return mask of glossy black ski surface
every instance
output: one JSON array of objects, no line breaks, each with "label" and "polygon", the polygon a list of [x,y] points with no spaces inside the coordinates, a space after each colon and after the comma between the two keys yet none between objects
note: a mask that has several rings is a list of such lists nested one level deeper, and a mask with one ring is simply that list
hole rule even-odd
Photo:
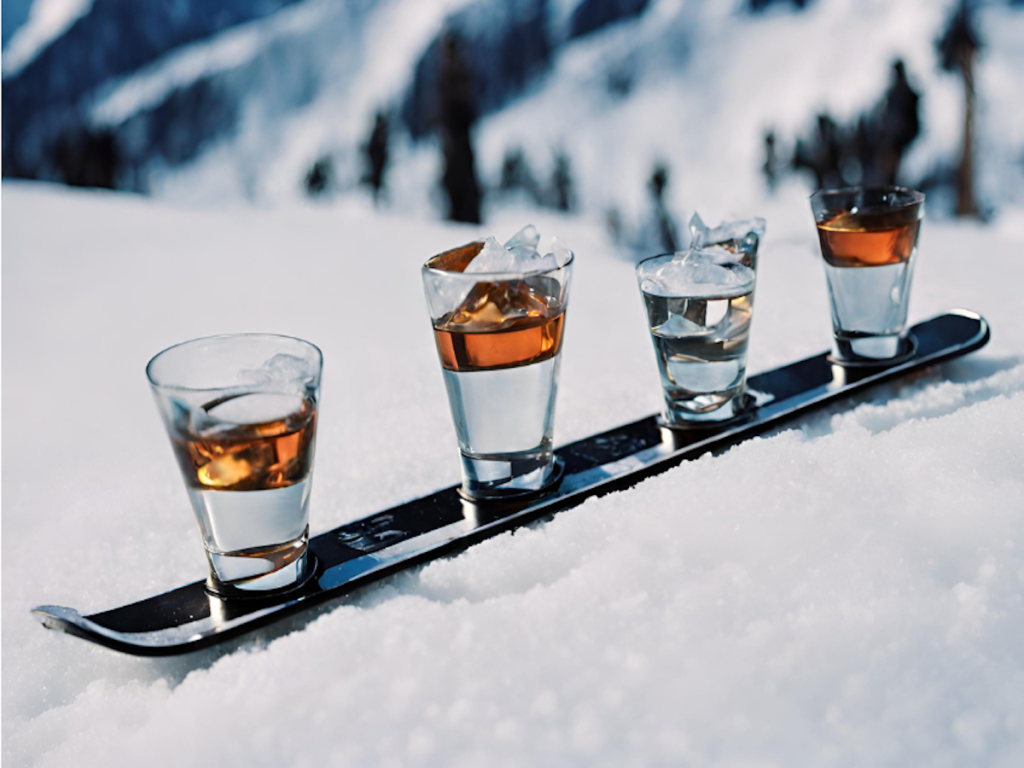
[{"label": "glossy black ski surface", "polygon": [[978,349],[990,339],[987,321],[974,313],[957,309],[913,327],[914,353],[889,367],[843,368],[832,364],[826,353],[751,377],[747,382],[755,405],[748,413],[724,425],[683,431],[663,429],[654,415],[562,447],[555,452],[565,468],[560,485],[544,497],[499,504],[474,504],[463,499],[454,486],[315,536],[309,544],[317,563],[310,579],[293,591],[265,598],[225,600],[208,594],[202,580],[129,605],[85,616],[70,608],[43,605],[33,611],[44,625],[128,654],[156,656],[175,655],[210,646],[274,621],[408,567],[457,550],[547,514],[578,505],[590,497],[630,487],[642,479],[709,452],[717,452],[829,402]]}]

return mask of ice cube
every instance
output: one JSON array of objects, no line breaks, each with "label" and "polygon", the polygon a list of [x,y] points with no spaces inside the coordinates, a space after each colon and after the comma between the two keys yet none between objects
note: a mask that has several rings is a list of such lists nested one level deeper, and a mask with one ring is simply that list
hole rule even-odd
[{"label": "ice cube", "polygon": [[198,480],[205,486],[216,488],[227,488],[238,484],[250,478],[253,474],[253,469],[249,461],[233,454],[228,454],[216,457],[199,469],[197,473]]},{"label": "ice cube", "polygon": [[551,254],[555,256],[559,264],[563,266],[574,256],[573,251],[562,241],[557,236],[553,236],[551,243]]},{"label": "ice cube", "polygon": [[532,224],[526,226],[514,235],[505,245],[513,255],[513,270],[520,273],[543,271],[553,268],[557,268],[557,264],[551,266],[552,260],[542,255],[537,249],[540,239],[540,235]]},{"label": "ice cube", "polygon": [[739,376],[741,364],[739,360],[727,360],[710,364],[680,356],[671,356],[666,361],[666,374],[673,383],[695,393],[720,393],[732,386]]},{"label": "ice cube", "polygon": [[301,394],[259,391],[241,391],[192,408],[190,412],[188,433],[208,437],[220,432],[230,431],[242,426],[262,426],[256,434],[265,437],[284,433],[296,427],[309,413],[307,400]]},{"label": "ice cube", "polygon": [[764,218],[757,218],[723,223],[714,228],[709,228],[703,221],[699,214],[695,212],[690,221],[691,243],[691,248],[702,248],[710,245],[740,243],[752,234],[759,239],[765,234],[766,222]]},{"label": "ice cube", "polygon": [[[551,243],[551,250],[542,256],[539,251],[535,250],[517,265],[517,270],[527,273],[552,271],[565,266],[573,256],[573,252],[561,241],[557,237],[553,237]],[[535,231],[531,225],[520,232],[517,236],[527,229]]]},{"label": "ice cube", "polygon": [[[537,285],[508,278],[514,275],[531,275],[564,267],[572,259],[572,252],[555,237],[552,241],[552,251],[542,256],[537,249],[541,237],[533,225],[526,225],[502,246],[492,237],[434,257],[427,266],[439,271],[424,270],[424,276],[431,313],[435,320],[448,314],[447,324],[478,329],[502,326],[523,317],[546,316],[552,309],[546,302],[551,298],[550,293]],[[456,271],[470,274],[477,283],[451,278],[442,273]],[[488,282],[488,275],[496,275],[494,282]]]},{"label": "ice cube", "polygon": [[464,270],[465,273],[495,273],[513,271],[515,258],[510,250],[501,245],[494,237],[490,237],[483,241],[483,245],[479,252]]},{"label": "ice cube", "polygon": [[266,371],[274,381],[304,382],[315,375],[316,365],[300,357],[281,353],[275,355],[263,364],[262,369]]},{"label": "ice cube", "polygon": [[705,335],[710,333],[714,330],[691,320],[679,314],[672,314],[667,321],[653,329],[653,333],[659,336],[671,338],[683,338],[698,335]]},{"label": "ice cube", "polygon": [[535,263],[537,268],[546,271],[557,269],[563,267],[571,261],[574,255],[572,251],[557,237],[552,237],[550,252],[539,258]]},{"label": "ice cube", "polygon": [[241,425],[257,425],[284,422],[291,417],[301,413],[306,405],[302,396],[294,394],[266,393],[252,393],[226,399],[211,407],[205,408],[209,419],[228,424]]},{"label": "ice cube", "polygon": [[538,255],[535,259],[530,260],[524,272],[545,272],[555,270],[564,265],[564,262],[560,262],[557,256],[551,252],[543,256]]},{"label": "ice cube", "polygon": [[723,297],[738,296],[752,291],[755,281],[754,270],[734,262],[734,256],[724,249],[711,248],[678,253],[642,279],[641,288],[645,293],[668,297]]},{"label": "ice cube", "polygon": [[860,232],[867,231],[864,225],[864,220],[859,211],[856,209],[848,212],[841,212],[822,224],[827,224],[827,229],[835,231],[854,232]]},{"label": "ice cube", "polygon": [[505,247],[511,251],[516,262],[526,262],[540,257],[537,248],[541,237],[533,224],[527,224],[505,243]]},{"label": "ice cube", "polygon": [[534,317],[542,317],[548,314],[549,308],[543,298],[535,294],[526,282],[515,280],[496,283],[479,283],[473,287],[447,324],[447,329],[463,332],[501,329],[525,318]]},{"label": "ice cube", "polygon": [[541,237],[533,225],[527,225],[520,230],[502,246],[493,236],[483,241],[478,252],[465,268],[463,272],[473,274],[506,272],[525,274],[553,270],[565,265],[572,252],[555,238],[553,242],[553,251],[542,256],[537,248]]},{"label": "ice cube", "polygon": [[304,384],[312,380],[316,374],[316,367],[311,362],[296,356],[280,353],[265,361],[258,369],[244,369],[238,372],[239,383],[246,386],[260,388],[275,387],[290,384]]}]

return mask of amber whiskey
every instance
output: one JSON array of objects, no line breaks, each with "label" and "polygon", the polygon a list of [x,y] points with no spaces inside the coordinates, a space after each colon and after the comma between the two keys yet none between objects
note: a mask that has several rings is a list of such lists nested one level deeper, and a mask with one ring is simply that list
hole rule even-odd
[{"label": "amber whiskey", "polygon": [[246,582],[280,572],[283,584],[295,580],[290,573],[305,556],[308,534],[309,477],[312,465],[317,406],[310,398],[295,394],[252,392],[216,399],[192,411],[187,428],[172,436],[174,451],[198,516],[212,570],[221,583],[245,589]]}]

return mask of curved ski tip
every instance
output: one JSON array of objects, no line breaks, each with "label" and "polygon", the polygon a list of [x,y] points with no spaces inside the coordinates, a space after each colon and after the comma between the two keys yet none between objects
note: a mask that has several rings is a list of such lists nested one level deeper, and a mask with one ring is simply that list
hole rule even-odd
[{"label": "curved ski tip", "polygon": [[979,321],[982,323],[988,325],[984,318],[978,313],[968,309],[962,308],[955,308],[950,310],[948,314],[958,315],[967,318]]},{"label": "curved ski tip", "polygon": [[989,341],[991,333],[991,329],[986,319],[978,313],[968,309],[960,308],[951,309],[949,314],[960,316],[975,321],[979,324],[980,328],[977,338],[981,340],[977,347],[984,346]]},{"label": "curved ski tip", "polygon": [[950,310],[949,314],[960,316],[978,322],[985,332],[989,332],[989,325],[986,319],[981,314],[969,309],[961,308],[957,308]]},{"label": "curved ski tip", "polygon": [[45,627],[49,629],[60,629],[62,623],[78,624],[82,618],[80,613],[74,609],[60,606],[48,605],[44,605],[31,609],[32,615]]}]

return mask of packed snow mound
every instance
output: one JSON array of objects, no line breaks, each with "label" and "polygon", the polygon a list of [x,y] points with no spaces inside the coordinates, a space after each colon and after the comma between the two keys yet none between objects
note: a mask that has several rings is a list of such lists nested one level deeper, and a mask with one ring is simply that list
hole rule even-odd
[{"label": "packed snow mound", "polygon": [[[167,590],[206,573],[201,541],[142,369],[152,355],[173,342],[217,332],[268,331],[308,338],[326,357],[310,516],[314,534],[457,481],[457,447],[423,298],[419,267],[428,256],[484,235],[480,229],[383,216],[361,207],[228,211],[188,210],[123,196],[4,183],[3,760],[13,766],[402,764],[407,765],[620,764],[1017,766],[1024,762],[1024,604],[1024,476],[1024,325],[1019,310],[1024,211],[1009,212],[990,228],[924,222],[911,306],[912,322],[961,305],[989,318],[994,338],[986,349],[900,385],[886,385],[716,457],[705,456],[638,485],[423,567],[223,648],[168,660],[135,660],[38,627],[28,609],[51,602],[93,612]],[[633,270],[595,225],[541,215],[537,229],[562,234],[578,253],[564,349],[555,432],[559,444],[653,413],[661,404],[658,374]],[[825,350],[831,333],[825,285],[811,216],[799,197],[782,208],[760,205],[770,225],[762,244],[749,366],[754,373]],[[522,222],[489,220],[488,230],[507,233]]]}]

